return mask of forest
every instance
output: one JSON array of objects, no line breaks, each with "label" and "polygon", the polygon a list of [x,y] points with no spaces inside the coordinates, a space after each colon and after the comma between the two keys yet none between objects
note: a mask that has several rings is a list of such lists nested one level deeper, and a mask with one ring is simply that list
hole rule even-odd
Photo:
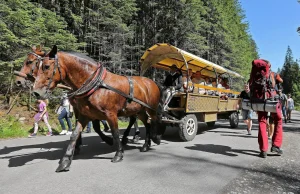
[{"label": "forest", "polygon": [[[247,80],[251,69],[251,61],[259,56],[259,50],[249,31],[249,25],[245,14],[238,0],[111,0],[0,0],[0,100],[10,105],[13,98],[19,90],[14,84],[14,77],[12,72],[20,69],[26,56],[32,46],[42,44],[45,51],[49,51],[53,45],[57,45],[60,50],[70,50],[85,53],[106,66],[111,72],[123,75],[139,75],[139,60],[146,49],[157,43],[168,43],[222,66],[239,73]],[[284,64],[278,71],[284,79],[284,93],[291,93],[298,107],[300,103],[299,68],[299,61],[293,58],[292,50],[288,47]],[[28,101],[26,92],[21,94],[23,101]],[[156,70],[152,69],[147,76],[153,76]],[[163,73],[156,81],[165,78]]]}]

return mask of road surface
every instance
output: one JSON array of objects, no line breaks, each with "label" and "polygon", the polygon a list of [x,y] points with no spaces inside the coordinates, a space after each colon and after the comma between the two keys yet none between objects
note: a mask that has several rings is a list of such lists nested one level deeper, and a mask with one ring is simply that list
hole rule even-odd
[{"label": "road surface", "polygon": [[[259,179],[263,176],[268,179],[268,174],[261,170],[265,166],[273,166],[272,162],[278,161],[273,170],[272,177],[282,176],[282,172],[277,174],[276,168],[281,168],[282,160],[289,158],[288,156],[263,158],[256,157],[259,153],[257,139],[257,122],[254,123],[252,135],[247,135],[246,127],[241,121],[238,129],[230,129],[228,121],[223,120],[216,123],[214,129],[208,129],[205,124],[200,122],[198,134],[192,142],[181,142],[177,134],[176,128],[168,128],[161,145],[157,146],[153,143],[150,151],[145,153],[138,151],[142,147],[143,139],[137,144],[129,143],[125,148],[124,160],[119,163],[111,163],[111,159],[115,153],[114,149],[103,142],[95,133],[83,134],[83,146],[80,154],[74,158],[69,172],[57,173],[55,171],[67,145],[70,136],[39,137],[30,139],[24,138],[0,141],[0,193],[4,194],[15,193],[21,194],[38,193],[111,193],[149,194],[158,193],[187,194],[198,193],[269,193],[271,188],[257,187],[255,180],[260,184],[265,183]],[[294,116],[293,122],[284,125],[285,133],[283,148],[286,154],[290,152],[287,148],[299,154],[299,147],[291,147],[288,138],[296,142],[299,137],[299,125],[300,115],[298,111]],[[286,163],[293,167],[291,172],[283,171],[287,176],[296,172],[300,175],[299,160],[292,159]],[[293,188],[282,186],[278,193],[288,192],[295,193],[300,192],[300,188],[293,184]],[[299,175],[291,180],[300,185]],[[270,187],[279,190],[271,185],[276,184],[276,180],[270,179]],[[144,138],[144,130],[141,128],[141,137]],[[262,176],[255,176],[258,172]]]}]

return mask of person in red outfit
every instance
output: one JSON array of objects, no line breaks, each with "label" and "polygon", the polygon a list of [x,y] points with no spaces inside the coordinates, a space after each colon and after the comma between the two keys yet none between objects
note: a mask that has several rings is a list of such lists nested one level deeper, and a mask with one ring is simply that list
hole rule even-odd
[{"label": "person in red outfit", "polygon": [[[250,78],[253,77],[251,76],[258,73],[252,69],[249,82],[250,88],[253,88],[252,92],[252,98],[261,99],[267,99],[276,97],[276,92],[279,88],[278,85],[283,82],[279,75],[274,73],[275,72],[270,72],[270,78],[274,84],[266,84],[266,86],[258,87],[254,84],[256,80]],[[272,139],[272,143],[271,152],[275,152],[279,155],[284,154],[280,148],[282,144],[283,135],[282,124],[281,105],[279,101],[276,106],[276,113],[271,113],[271,117],[273,118],[275,126],[274,129],[274,133]],[[257,111],[258,117],[259,127],[258,140],[260,152],[259,156],[263,158],[267,157],[268,144],[267,123],[267,112]],[[252,65],[264,66],[267,65],[271,68],[271,64],[267,61],[262,59],[257,59],[252,62]],[[266,72],[261,72],[264,73]]]}]

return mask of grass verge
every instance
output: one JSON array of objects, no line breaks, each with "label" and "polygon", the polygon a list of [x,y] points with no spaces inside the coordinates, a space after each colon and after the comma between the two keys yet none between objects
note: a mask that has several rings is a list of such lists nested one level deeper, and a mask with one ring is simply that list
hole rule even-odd
[{"label": "grass verge", "polygon": [[15,118],[11,116],[4,116],[0,118],[0,139],[14,138],[19,137],[25,137],[29,134],[28,133],[29,126],[27,126],[21,123]]}]

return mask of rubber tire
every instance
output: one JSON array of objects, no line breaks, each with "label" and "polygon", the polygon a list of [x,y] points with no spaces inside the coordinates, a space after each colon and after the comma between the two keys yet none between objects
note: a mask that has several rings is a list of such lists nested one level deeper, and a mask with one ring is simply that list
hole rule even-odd
[{"label": "rubber tire", "polygon": [[210,121],[212,122],[206,122],[207,126],[210,128],[214,127],[215,123],[215,121]]},{"label": "rubber tire", "polygon": [[239,124],[239,119],[238,112],[234,112],[230,114],[229,119],[231,128],[237,128]]},{"label": "rubber tire", "polygon": [[[198,124],[197,117],[193,114],[188,114],[181,119],[182,123],[179,124],[179,135],[180,139],[186,142],[187,141],[192,141],[195,137],[197,133],[198,129]],[[188,134],[187,129],[188,125],[188,121],[190,121],[193,120],[194,126],[194,130],[192,134],[190,135]]]}]

